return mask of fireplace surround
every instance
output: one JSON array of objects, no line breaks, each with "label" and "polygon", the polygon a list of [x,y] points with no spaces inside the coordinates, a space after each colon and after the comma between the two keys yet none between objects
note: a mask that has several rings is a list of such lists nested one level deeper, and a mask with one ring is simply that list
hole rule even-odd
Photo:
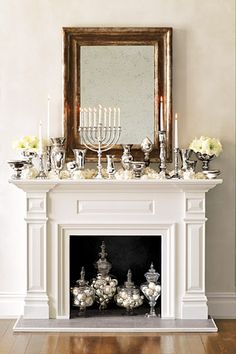
[{"label": "fireplace surround", "polygon": [[161,319],[178,319],[207,320],[208,316],[207,298],[205,292],[205,224],[207,220],[205,210],[205,194],[223,180],[165,180],[161,181],[147,180],[112,181],[104,180],[99,181],[93,180],[74,181],[68,180],[11,180],[10,182],[26,192],[27,253],[27,285],[23,319],[70,319],[70,293],[69,248],[71,235],[91,236],[122,235],[132,236],[137,235],[143,236],[152,235],[161,236],[161,276],[162,282],[161,311]]}]

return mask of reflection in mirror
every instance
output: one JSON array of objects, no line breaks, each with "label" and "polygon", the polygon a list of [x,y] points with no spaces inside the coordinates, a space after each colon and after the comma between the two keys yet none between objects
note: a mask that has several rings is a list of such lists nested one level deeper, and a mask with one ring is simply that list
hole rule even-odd
[{"label": "reflection in mirror", "polygon": [[121,117],[122,133],[118,143],[123,144],[140,144],[144,137],[148,136],[154,142],[154,46],[81,46],[80,53],[80,101],[82,107],[97,107],[100,103],[106,107],[120,107],[121,111]]}]

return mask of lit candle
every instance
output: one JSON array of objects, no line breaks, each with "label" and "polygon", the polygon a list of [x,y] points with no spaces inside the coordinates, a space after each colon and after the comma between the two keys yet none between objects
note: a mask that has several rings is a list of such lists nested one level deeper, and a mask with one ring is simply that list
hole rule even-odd
[{"label": "lit candle", "polygon": [[93,109],[94,115],[94,127],[98,126],[97,125],[97,123],[96,112],[97,112],[96,108]]},{"label": "lit candle", "polygon": [[39,126],[39,146],[38,150],[39,154],[42,154],[43,150],[42,134],[42,122],[40,119]]},{"label": "lit candle", "polygon": [[83,127],[84,126],[83,115],[83,108],[80,107],[80,127]]},{"label": "lit candle", "polygon": [[163,98],[161,95],[160,100],[160,131],[163,131],[164,129],[164,122],[163,107]]},{"label": "lit candle", "polygon": [[110,106],[109,108],[109,113],[108,122],[110,128],[111,126],[111,114],[112,110]]},{"label": "lit candle", "polygon": [[84,109],[84,126],[87,127],[87,115],[88,111],[85,107]]},{"label": "lit candle", "polygon": [[47,109],[47,144],[49,144],[50,140],[50,97],[48,94]]},{"label": "lit candle", "polygon": [[114,108],[114,128],[116,125],[116,108]]},{"label": "lit candle", "polygon": [[99,124],[101,124],[101,118],[102,108],[101,104],[99,104]]},{"label": "lit candle", "polygon": [[88,108],[89,114],[89,127],[93,126],[92,125],[92,111],[91,107]]},{"label": "lit candle", "polygon": [[104,125],[106,128],[107,114],[107,109],[105,106],[104,111]]},{"label": "lit candle", "polygon": [[120,117],[120,108],[117,109],[118,113],[118,126],[120,127],[121,126]]},{"label": "lit candle", "polygon": [[178,145],[178,115],[176,112],[175,117],[175,139],[174,143],[175,143],[174,147],[176,148],[180,147]]}]

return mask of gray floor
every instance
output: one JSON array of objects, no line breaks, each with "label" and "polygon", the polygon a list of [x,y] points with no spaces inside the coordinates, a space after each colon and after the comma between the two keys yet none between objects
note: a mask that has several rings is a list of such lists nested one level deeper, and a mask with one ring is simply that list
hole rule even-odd
[{"label": "gray floor", "polygon": [[140,316],[121,316],[113,317],[107,316],[80,318],[76,318],[61,320],[54,319],[42,320],[35,320],[19,318],[16,323],[13,329],[16,332],[85,332],[89,333],[96,332],[217,332],[217,327],[212,319],[204,320],[170,320],[158,318],[147,318]]}]

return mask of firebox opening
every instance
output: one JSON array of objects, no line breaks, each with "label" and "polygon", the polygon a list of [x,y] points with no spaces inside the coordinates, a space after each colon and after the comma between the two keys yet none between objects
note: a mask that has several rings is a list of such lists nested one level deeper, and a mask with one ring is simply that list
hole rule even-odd
[{"label": "firebox opening", "polygon": [[[99,258],[100,246],[104,240],[107,254],[107,259],[112,265],[110,272],[118,281],[118,286],[122,286],[127,279],[127,273],[130,268],[132,272],[132,280],[137,287],[146,282],[144,275],[150,268],[152,262],[155,269],[160,275],[159,282],[161,285],[161,236],[151,235],[153,236],[112,236],[108,235],[102,236],[85,236],[71,235],[70,240],[70,287],[74,287],[76,282],[80,277],[81,267],[85,267],[85,277],[91,284],[91,280],[97,276],[97,270],[95,264]],[[114,299],[108,304],[108,308],[104,310],[107,315],[113,315],[121,313],[125,311],[116,305]],[[98,308],[96,301],[92,306],[87,308],[86,312],[87,316],[97,316],[102,315]],[[135,314],[145,314],[149,307],[148,302],[145,298],[143,305],[135,309]],[[78,308],[73,305],[73,297],[71,294],[70,299],[70,318],[78,316]],[[161,295],[157,301],[156,309],[161,313]]]}]

